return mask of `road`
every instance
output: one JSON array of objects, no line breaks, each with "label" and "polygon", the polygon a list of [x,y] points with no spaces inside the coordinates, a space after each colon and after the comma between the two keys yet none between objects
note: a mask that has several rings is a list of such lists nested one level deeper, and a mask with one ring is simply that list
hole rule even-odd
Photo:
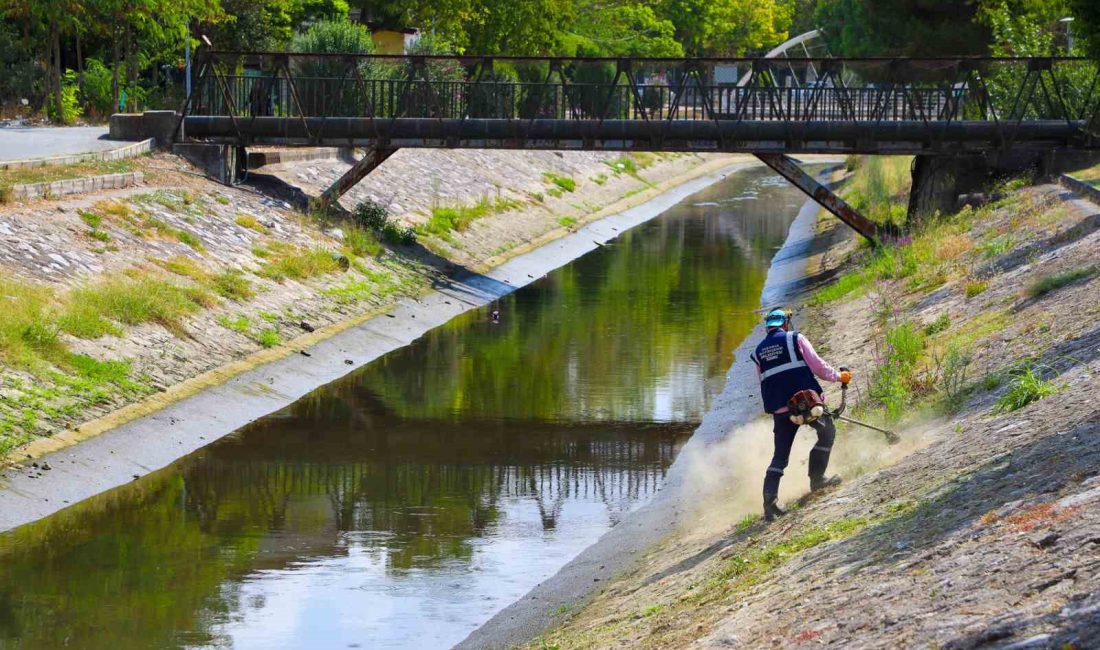
[{"label": "road", "polygon": [[121,142],[106,139],[108,131],[107,127],[0,127],[0,161],[5,161],[51,157],[112,149],[124,146]]}]

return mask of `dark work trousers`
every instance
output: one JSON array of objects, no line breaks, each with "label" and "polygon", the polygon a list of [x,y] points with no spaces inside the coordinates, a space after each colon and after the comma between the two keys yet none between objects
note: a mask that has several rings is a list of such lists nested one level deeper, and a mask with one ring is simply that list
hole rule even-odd
[{"label": "dark work trousers", "polygon": [[[789,413],[773,414],[774,422],[774,454],[765,476],[763,490],[765,497],[777,496],[780,480],[788,463],[791,450],[799,426],[790,421]],[[820,479],[825,474],[835,437],[836,429],[831,416],[825,415],[809,425],[816,430],[818,438],[809,455],[809,475]]]}]

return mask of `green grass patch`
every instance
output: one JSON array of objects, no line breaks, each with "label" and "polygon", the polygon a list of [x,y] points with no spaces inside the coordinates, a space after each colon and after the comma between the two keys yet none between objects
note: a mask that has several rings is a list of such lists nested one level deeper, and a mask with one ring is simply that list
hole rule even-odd
[{"label": "green grass patch", "polygon": [[351,254],[361,257],[376,257],[382,253],[384,249],[374,232],[364,227],[353,226],[349,226],[345,231],[344,241],[347,249]]},{"label": "green grass patch", "polygon": [[610,161],[604,161],[612,170],[616,175],[624,173],[636,177],[638,174],[638,165],[634,158],[628,155],[625,155]]},{"label": "green grass patch", "polygon": [[577,223],[577,218],[570,216],[562,216],[558,221],[559,225],[566,227],[571,227]]},{"label": "green grass patch", "polygon": [[850,537],[872,523],[873,519],[858,517],[835,521],[824,526],[797,533],[778,543],[750,550],[746,554],[730,558],[711,579],[711,586],[724,586],[734,581],[734,588],[745,588],[757,584],[778,567],[792,557],[829,541]]},{"label": "green grass patch", "polygon": [[257,273],[262,277],[281,282],[287,279],[303,280],[341,270],[341,263],[331,251],[320,248],[307,249],[291,246],[287,247],[279,246],[269,250],[268,262]]},{"label": "green grass patch", "polygon": [[816,292],[810,300],[811,305],[821,305],[847,298],[855,298],[865,294],[871,283],[868,275],[859,271],[846,274],[837,279],[829,285]]},{"label": "green grass patch", "polygon": [[201,239],[195,234],[185,230],[177,229],[175,233],[177,240],[192,248],[197,251],[201,252],[205,250],[205,247]]},{"label": "green grass patch", "polygon": [[273,328],[269,328],[259,332],[254,339],[264,348],[270,348],[275,347],[281,343],[281,338],[277,330]]},{"label": "green grass patch", "polygon": [[966,283],[964,290],[965,296],[967,299],[972,298],[985,292],[988,288],[988,282],[984,280],[974,280]]},{"label": "green grass patch", "polygon": [[923,332],[926,337],[930,337],[945,331],[950,328],[951,320],[948,314],[944,313],[939,316],[931,323],[925,326]]},{"label": "green grass patch", "polygon": [[84,223],[88,225],[90,228],[95,229],[99,228],[103,220],[103,216],[92,212],[80,210],[78,214]]},{"label": "green grass patch", "polygon": [[155,322],[178,332],[181,318],[216,303],[214,297],[203,288],[178,285],[156,277],[124,277],[78,288],[71,291],[69,305],[59,318],[60,329],[80,338],[97,338],[105,334],[120,332],[115,323],[134,325]]},{"label": "green grass patch", "polygon": [[262,234],[267,234],[270,232],[268,228],[261,224],[257,218],[251,215],[240,213],[235,219],[235,223],[240,226]]},{"label": "green grass patch", "polygon": [[247,335],[250,331],[250,322],[247,316],[241,315],[236,317],[232,317],[223,314],[217,317],[216,322],[223,327],[232,331]]},{"label": "green grass patch", "polygon": [[1002,255],[1010,251],[1016,246],[1018,242],[1014,233],[1010,233],[996,237],[977,246],[976,249],[984,258],[991,259]]},{"label": "green grass patch", "polygon": [[1040,277],[1029,284],[1026,290],[1027,297],[1035,299],[1072,283],[1095,275],[1100,267],[1094,266],[1079,268]]},{"label": "green grass patch", "polygon": [[543,172],[544,179],[549,183],[555,186],[561,191],[573,193],[576,189],[576,182],[572,177],[564,176],[551,172]]},{"label": "green grass patch", "polygon": [[231,300],[242,301],[252,298],[255,294],[251,281],[247,279],[241,271],[230,269],[213,276],[209,280],[210,287],[220,296]]},{"label": "green grass patch", "polygon": [[1051,381],[1043,379],[1041,370],[1030,364],[1027,364],[1011,373],[1009,389],[997,402],[994,408],[994,413],[1004,413],[1018,410],[1038,400],[1057,394],[1062,389]]},{"label": "green grass patch", "polygon": [[907,156],[870,156],[853,173],[845,197],[849,204],[875,223],[886,224],[904,225],[906,221],[907,197],[911,184],[910,169],[912,158]]},{"label": "green grass patch", "polygon": [[124,160],[98,161],[66,165],[47,165],[36,167],[0,170],[0,188],[8,188],[17,185],[59,181],[109,174],[133,172],[138,166],[136,161],[131,159]]}]

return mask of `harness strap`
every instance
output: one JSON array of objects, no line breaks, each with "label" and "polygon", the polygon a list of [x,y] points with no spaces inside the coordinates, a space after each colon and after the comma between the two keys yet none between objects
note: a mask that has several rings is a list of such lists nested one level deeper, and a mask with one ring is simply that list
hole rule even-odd
[{"label": "harness strap", "polygon": [[792,360],[787,363],[780,365],[763,372],[760,379],[766,379],[780,373],[800,368],[807,367],[807,363],[803,360],[799,359],[796,353],[795,346],[795,341],[796,333],[792,332],[786,332],[786,341],[789,357]]}]

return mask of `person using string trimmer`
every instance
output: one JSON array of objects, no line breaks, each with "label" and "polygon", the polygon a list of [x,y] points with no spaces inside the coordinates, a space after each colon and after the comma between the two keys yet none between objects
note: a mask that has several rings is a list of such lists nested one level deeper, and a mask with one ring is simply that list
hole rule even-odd
[{"label": "person using string trimmer", "polygon": [[852,377],[848,369],[835,370],[816,353],[811,343],[802,335],[792,329],[791,314],[783,309],[773,309],[765,317],[766,335],[751,356],[757,367],[764,409],[774,420],[774,454],[765,474],[763,486],[764,518],[769,522],[786,513],[778,507],[778,491],[797,431],[802,424],[807,424],[817,431],[817,443],[809,453],[809,473],[811,492],[841,483],[838,476],[826,478],[825,474],[835,437],[836,429],[831,413],[825,408],[823,390],[818,379],[830,382],[840,382],[846,386]]}]

